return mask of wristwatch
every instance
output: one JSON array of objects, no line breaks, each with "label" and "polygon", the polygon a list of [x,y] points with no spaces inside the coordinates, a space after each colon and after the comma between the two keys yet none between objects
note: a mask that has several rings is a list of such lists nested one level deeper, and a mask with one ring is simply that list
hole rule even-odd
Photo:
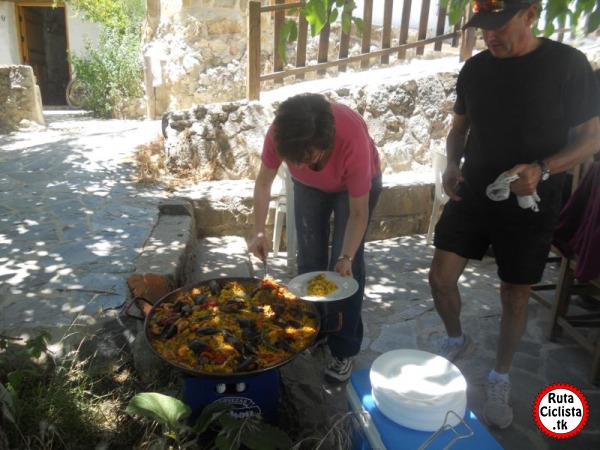
[{"label": "wristwatch", "polygon": [[549,178],[550,174],[550,170],[542,160],[538,160],[534,162],[540,167],[540,168],[542,172],[541,181],[545,181]]},{"label": "wristwatch", "polygon": [[350,256],[346,254],[342,254],[344,255],[339,256],[337,260],[338,261],[344,260],[344,259],[349,261],[351,264],[353,261],[353,257]]}]

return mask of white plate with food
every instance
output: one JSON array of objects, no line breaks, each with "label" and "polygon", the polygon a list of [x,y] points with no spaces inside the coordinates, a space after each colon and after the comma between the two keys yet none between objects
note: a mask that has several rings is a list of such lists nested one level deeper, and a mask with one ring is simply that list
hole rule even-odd
[{"label": "white plate with food", "polygon": [[341,300],[348,298],[358,290],[358,283],[354,278],[342,276],[336,272],[330,271],[316,271],[303,274],[296,277],[289,282],[287,286],[289,291],[294,295],[308,301],[319,302],[327,302]]}]

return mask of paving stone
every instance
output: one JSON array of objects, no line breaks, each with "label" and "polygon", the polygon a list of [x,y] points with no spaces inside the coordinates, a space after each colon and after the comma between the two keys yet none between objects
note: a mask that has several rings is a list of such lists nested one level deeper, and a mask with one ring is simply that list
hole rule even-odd
[{"label": "paving stone", "polygon": [[381,353],[398,349],[417,349],[417,329],[416,324],[412,321],[406,321],[391,325],[383,325],[381,328],[381,335],[371,344],[370,348]]},{"label": "paving stone", "polygon": [[407,320],[414,319],[434,309],[434,304],[426,305],[421,305],[413,306],[403,311],[399,314],[401,318]]}]

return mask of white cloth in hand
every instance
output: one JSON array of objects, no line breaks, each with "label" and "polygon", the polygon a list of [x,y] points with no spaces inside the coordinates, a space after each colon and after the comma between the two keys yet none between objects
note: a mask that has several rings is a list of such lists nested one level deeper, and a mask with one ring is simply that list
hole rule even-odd
[{"label": "white cloth in hand", "polygon": [[[494,201],[499,201],[506,200],[510,194],[510,183],[519,179],[519,175],[517,174],[508,177],[506,172],[504,172],[491,184],[486,188],[486,193],[489,198]],[[517,196],[518,203],[521,208],[527,209],[531,209],[536,212],[539,211],[538,203],[540,199],[535,190],[532,195],[522,196]]]}]

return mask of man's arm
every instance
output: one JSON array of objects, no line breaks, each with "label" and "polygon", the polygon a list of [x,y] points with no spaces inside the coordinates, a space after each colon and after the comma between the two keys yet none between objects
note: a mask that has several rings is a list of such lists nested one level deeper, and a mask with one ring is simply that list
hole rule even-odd
[{"label": "man's arm", "polygon": [[595,117],[572,129],[572,139],[568,146],[560,152],[544,160],[544,162],[549,169],[551,174],[560,173],[569,170],[582,162],[600,150],[600,119]]},{"label": "man's arm", "polygon": [[[600,120],[597,116],[573,128],[570,142],[563,150],[551,156],[544,159],[543,163],[547,166],[550,171],[550,175],[557,174],[568,170],[574,167],[593,155],[600,150]],[[511,191],[518,195],[531,195],[535,190],[542,177],[542,171],[540,167],[537,163],[532,162],[531,164],[519,164],[509,171],[509,175],[519,174],[520,178],[511,184]]]},{"label": "man's arm", "polygon": [[459,184],[463,179],[462,173],[460,167],[460,163],[463,156],[467,134],[471,124],[468,116],[454,113],[453,118],[452,125],[447,137],[446,147],[447,161],[447,166],[442,178],[443,186],[446,193],[451,199],[459,201],[461,197],[457,195],[455,191]]}]

